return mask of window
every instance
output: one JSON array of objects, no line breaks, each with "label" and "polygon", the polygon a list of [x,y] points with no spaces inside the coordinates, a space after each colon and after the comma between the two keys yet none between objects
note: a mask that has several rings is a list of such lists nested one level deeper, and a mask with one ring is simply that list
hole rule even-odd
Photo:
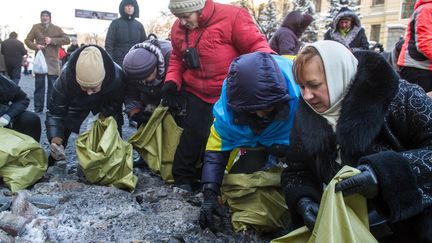
[{"label": "window", "polygon": [[321,12],[321,0],[313,0],[313,4],[314,2],[316,12]]},{"label": "window", "polygon": [[384,4],[385,0],[373,0],[372,3],[373,7],[375,5],[380,5]]},{"label": "window", "polygon": [[371,25],[370,40],[373,41],[377,42],[378,43],[380,39],[380,33],[381,25],[377,24],[379,25]]},{"label": "window", "polygon": [[409,18],[412,14],[414,10],[414,7],[416,0],[404,0],[402,4],[402,10],[401,17],[402,19]]}]

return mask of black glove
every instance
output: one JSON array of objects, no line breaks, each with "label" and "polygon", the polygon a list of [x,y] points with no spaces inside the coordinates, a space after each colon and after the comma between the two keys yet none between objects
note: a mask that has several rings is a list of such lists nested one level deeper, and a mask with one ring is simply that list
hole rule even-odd
[{"label": "black glove", "polygon": [[288,149],[288,145],[278,144],[274,144],[267,148],[267,151],[269,154],[274,156],[280,158],[286,157]]},{"label": "black glove", "polygon": [[132,120],[137,122],[139,124],[146,124],[150,118],[151,117],[151,113],[146,113],[141,111],[137,113],[132,116],[131,117]]},{"label": "black glove", "polygon": [[336,184],[335,189],[336,192],[342,191],[343,195],[346,196],[353,194],[358,193],[369,199],[376,197],[378,193],[378,182],[377,177],[373,170],[370,166],[365,164],[366,165],[361,165],[357,167],[361,172],[361,173],[341,181]]},{"label": "black glove", "polygon": [[319,208],[319,204],[307,197],[302,197],[297,203],[297,211],[302,217],[304,222],[308,229],[312,231],[314,227],[317,215],[318,215]]},{"label": "black glove", "polygon": [[[219,203],[218,197],[219,187],[216,183],[208,183],[203,186],[204,201],[201,206],[200,214],[199,218],[199,222],[202,229],[208,228],[215,233],[221,231],[227,231],[230,233],[232,233],[231,223],[230,222],[227,208],[223,206]],[[222,227],[218,226],[215,220],[214,216],[219,217],[220,221]]]},{"label": "black glove", "polygon": [[161,90],[162,96],[162,106],[168,107],[171,109],[175,109],[177,106],[177,95],[178,97],[177,85],[172,81],[168,81],[162,86]]}]

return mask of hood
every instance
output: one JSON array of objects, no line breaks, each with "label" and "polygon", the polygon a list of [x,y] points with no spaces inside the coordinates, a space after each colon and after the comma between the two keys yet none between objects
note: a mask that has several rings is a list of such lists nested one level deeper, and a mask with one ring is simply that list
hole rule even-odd
[{"label": "hood", "polygon": [[333,31],[336,31],[338,27],[338,22],[344,17],[351,17],[353,20],[353,26],[356,26],[361,27],[361,23],[360,19],[357,14],[348,8],[346,7],[344,7],[340,9],[340,10],[333,21],[332,26]]},{"label": "hood", "polygon": [[292,11],[287,15],[283,21],[281,26],[284,27],[291,29],[294,32],[299,39],[303,33],[311,23],[313,20],[312,16],[307,13],[302,13],[299,11]]},{"label": "hood", "polygon": [[[136,0],[122,0],[119,6],[119,12],[122,18],[129,19],[129,17],[132,19],[139,18],[139,8],[138,4]],[[130,5],[129,4],[134,6],[134,12],[131,17],[125,13],[124,8],[126,5]]]},{"label": "hood", "polygon": [[269,53],[259,52],[246,54],[236,58],[231,64],[227,78],[227,94],[228,106],[233,110],[237,112],[246,112],[267,109],[289,99],[286,81],[278,65]]},{"label": "hood", "polygon": [[431,3],[432,3],[432,0],[417,0],[415,4],[414,10],[415,9],[416,9],[420,6],[424,4]]}]

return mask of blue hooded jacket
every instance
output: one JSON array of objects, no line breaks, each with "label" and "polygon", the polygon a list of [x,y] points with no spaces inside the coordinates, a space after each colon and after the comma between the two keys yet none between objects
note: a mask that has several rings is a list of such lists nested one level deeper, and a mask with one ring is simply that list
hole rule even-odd
[{"label": "blue hooded jacket", "polygon": [[[300,95],[300,90],[294,79],[292,72],[293,61],[284,57],[260,52],[258,52],[243,55],[235,59],[231,65],[228,76],[224,81],[220,98],[214,105],[213,112],[215,118],[207,144],[202,177],[202,182],[207,183],[211,182],[220,184],[223,177],[223,172],[228,161],[229,153],[236,148],[249,148],[261,146],[268,147],[274,144],[290,145],[289,138]],[[284,102],[288,103],[289,111],[288,116],[283,119],[275,119],[259,134],[253,132],[249,125],[237,124],[235,113],[264,110]]]}]

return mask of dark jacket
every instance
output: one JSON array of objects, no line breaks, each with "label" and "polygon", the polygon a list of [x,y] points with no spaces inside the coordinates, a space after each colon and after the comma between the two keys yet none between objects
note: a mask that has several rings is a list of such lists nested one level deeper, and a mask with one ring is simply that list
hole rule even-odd
[{"label": "dark jacket", "polygon": [[[287,167],[283,173],[281,182],[287,205],[291,210],[294,224],[302,224],[295,205],[301,197],[309,197],[319,202],[323,191],[323,183],[327,184],[343,165],[356,166],[360,164],[369,164],[377,175],[379,184],[379,196],[370,202],[392,222],[403,221],[416,215],[421,218],[423,210],[432,205],[432,126],[432,99],[428,98],[421,88],[399,79],[399,77],[391,67],[378,53],[365,51],[354,53],[359,62],[356,76],[343,101],[335,133],[325,119],[316,113],[301,99],[291,137],[292,144],[290,153],[287,157]],[[413,237],[423,235],[427,232],[432,235],[432,217],[427,221],[419,222],[430,228],[425,231],[413,233]],[[338,152],[339,147],[342,164],[335,162]],[[415,226],[412,230],[421,229]]]},{"label": "dark jacket", "polygon": [[[148,119],[154,110],[159,104],[161,100],[161,89],[166,73],[169,61],[169,59],[172,49],[170,41],[162,40],[158,40],[159,48],[164,59],[164,63],[160,63],[157,65],[162,65],[162,67],[158,69],[158,74],[155,81],[157,84],[153,86],[147,85],[138,81],[127,78],[127,81],[125,97],[125,109],[126,113],[130,116],[139,112],[145,113],[148,117]],[[156,42],[153,39],[152,42]],[[136,48],[142,48],[141,46]]]},{"label": "dark jacket", "polygon": [[[332,24],[330,29],[325,33],[324,38],[326,40],[332,40],[337,41],[344,45],[348,48],[354,51],[359,50],[369,50],[369,43],[366,36],[365,31],[361,24],[359,17],[352,11],[345,7],[343,7],[336,16]],[[350,17],[353,19],[351,29],[345,37],[341,35],[338,26],[339,21],[344,17]]]},{"label": "dark jacket", "polygon": [[[106,50],[116,63],[121,66],[123,62],[124,57],[128,52],[133,45],[142,42],[146,39],[146,35],[144,27],[140,22],[135,19],[139,17],[139,7],[136,0],[123,0],[119,6],[119,12],[121,17],[116,19],[112,21],[110,25],[106,36],[105,47]],[[124,11],[124,6],[130,4],[134,6],[134,12],[131,16],[126,14]]]},{"label": "dark jacket", "polygon": [[2,45],[1,52],[4,56],[4,59],[6,66],[11,67],[21,67],[23,60],[23,56],[27,54],[27,50],[25,49],[24,44],[20,41],[14,38],[10,38],[2,42]]},{"label": "dark jacket", "polygon": [[276,32],[273,36],[270,41],[270,47],[280,55],[296,55],[299,50],[301,46],[301,42],[299,40],[306,29],[309,26],[313,19],[309,14],[303,14],[298,11],[291,11],[285,18],[280,28]]},{"label": "dark jacket", "polygon": [[84,46],[77,50],[71,55],[70,59],[63,68],[60,76],[54,83],[50,106],[46,116],[46,123],[48,142],[54,137],[64,138],[64,130],[67,129],[78,134],[81,124],[90,112],[94,114],[101,113],[105,116],[113,116],[116,120],[119,127],[123,124],[122,108],[124,96],[124,74],[121,68],[112,61],[107,52],[97,45],[96,47],[101,51],[103,59],[106,74],[102,84],[102,88],[100,92],[89,96],[80,87],[76,80],[75,68],[78,57],[82,50],[89,46]]},{"label": "dark jacket", "polygon": [[6,77],[0,74],[0,116],[7,114],[11,119],[13,121],[15,117],[16,117],[26,110],[30,102],[26,94],[22,91],[20,87]]}]

